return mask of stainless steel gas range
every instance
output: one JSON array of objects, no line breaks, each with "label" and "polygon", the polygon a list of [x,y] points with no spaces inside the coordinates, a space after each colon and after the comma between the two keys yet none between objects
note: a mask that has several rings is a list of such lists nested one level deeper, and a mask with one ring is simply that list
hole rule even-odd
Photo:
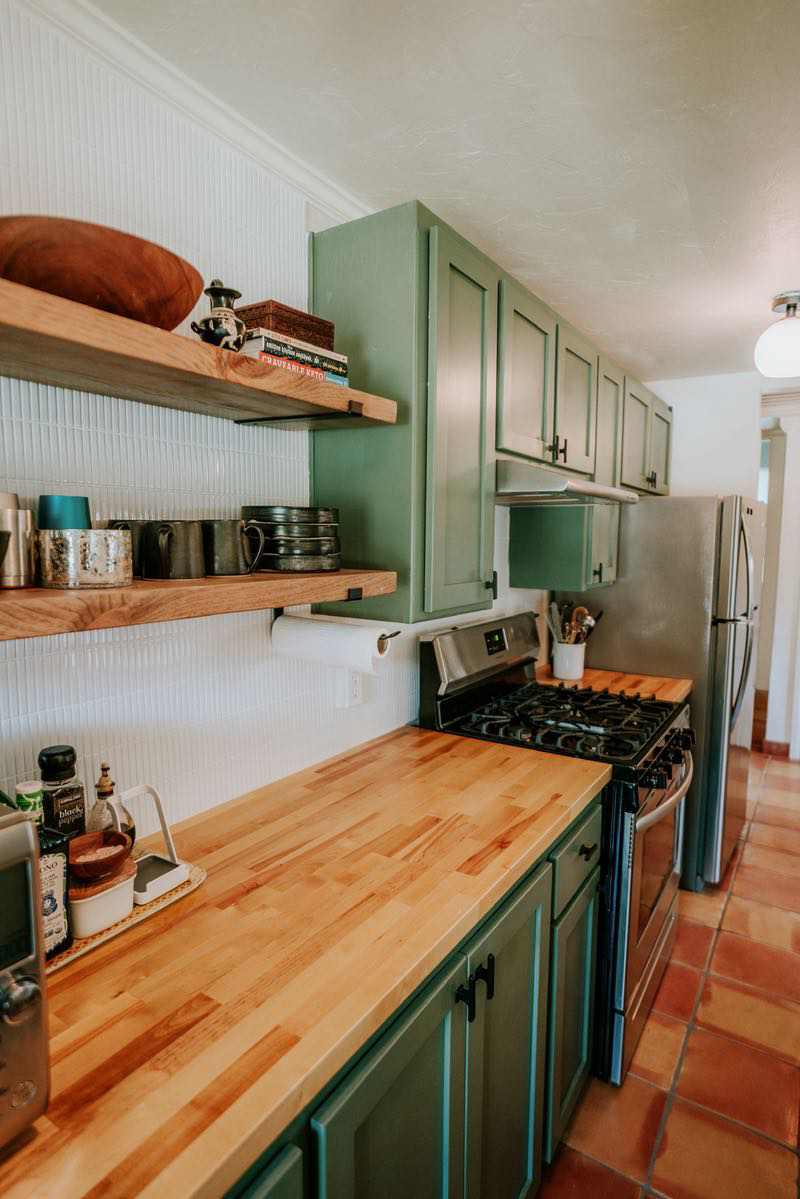
[{"label": "stainless steel gas range", "polygon": [[539,644],[533,612],[521,614],[422,636],[420,643],[420,725],[436,730],[609,763],[613,777],[603,793],[602,895],[598,963],[595,1073],[616,1084],[622,1083],[667,964],[675,937],[677,896],[681,870],[684,798],[691,784],[693,732],[689,726],[689,705],[579,688],[538,684],[533,675]]}]

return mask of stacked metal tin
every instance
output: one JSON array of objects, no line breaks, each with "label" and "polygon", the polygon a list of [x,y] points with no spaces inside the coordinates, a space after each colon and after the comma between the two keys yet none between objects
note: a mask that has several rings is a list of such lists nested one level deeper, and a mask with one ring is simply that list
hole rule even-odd
[{"label": "stacked metal tin", "polygon": [[341,568],[341,556],[339,536],[339,514],[337,508],[283,506],[279,505],[248,505],[242,507],[242,517],[245,522],[245,529],[259,527],[264,533],[265,543],[257,569],[279,571],[335,571]]}]

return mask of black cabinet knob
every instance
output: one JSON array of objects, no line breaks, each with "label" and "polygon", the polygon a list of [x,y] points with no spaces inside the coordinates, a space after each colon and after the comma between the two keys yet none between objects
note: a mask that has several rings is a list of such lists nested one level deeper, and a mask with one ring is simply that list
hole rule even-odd
[{"label": "black cabinet knob", "polygon": [[598,843],[593,843],[591,844],[584,844],[579,847],[578,855],[588,862],[599,848]]}]

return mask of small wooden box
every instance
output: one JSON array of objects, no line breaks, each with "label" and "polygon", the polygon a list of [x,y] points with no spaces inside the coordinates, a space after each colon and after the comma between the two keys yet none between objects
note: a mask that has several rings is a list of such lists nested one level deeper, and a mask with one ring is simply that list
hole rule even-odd
[{"label": "small wooden box", "polygon": [[263,328],[302,340],[315,346],[333,350],[335,328],[334,323],[303,311],[292,308],[275,300],[268,300],[236,308],[236,314],[243,320],[248,329]]}]

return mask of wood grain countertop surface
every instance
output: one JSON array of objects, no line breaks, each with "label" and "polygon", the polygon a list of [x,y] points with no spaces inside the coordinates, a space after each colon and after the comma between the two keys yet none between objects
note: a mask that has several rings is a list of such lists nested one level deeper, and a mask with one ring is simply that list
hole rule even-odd
[{"label": "wood grain countertop surface", "polygon": [[611,776],[607,765],[407,727],[176,826],[177,852],[209,873],[200,890],[55,974],[48,983],[53,1084],[50,1108],[21,1142],[0,1152],[0,1193],[6,1199],[217,1197],[224,1193],[586,808]]},{"label": "wood grain countertop surface", "polygon": [[561,685],[574,688],[583,687],[597,691],[608,690],[613,693],[637,694],[669,702],[682,702],[688,698],[693,688],[691,679],[643,675],[587,667],[581,679],[573,681],[555,679],[549,666],[536,670],[537,681],[544,684]]}]

